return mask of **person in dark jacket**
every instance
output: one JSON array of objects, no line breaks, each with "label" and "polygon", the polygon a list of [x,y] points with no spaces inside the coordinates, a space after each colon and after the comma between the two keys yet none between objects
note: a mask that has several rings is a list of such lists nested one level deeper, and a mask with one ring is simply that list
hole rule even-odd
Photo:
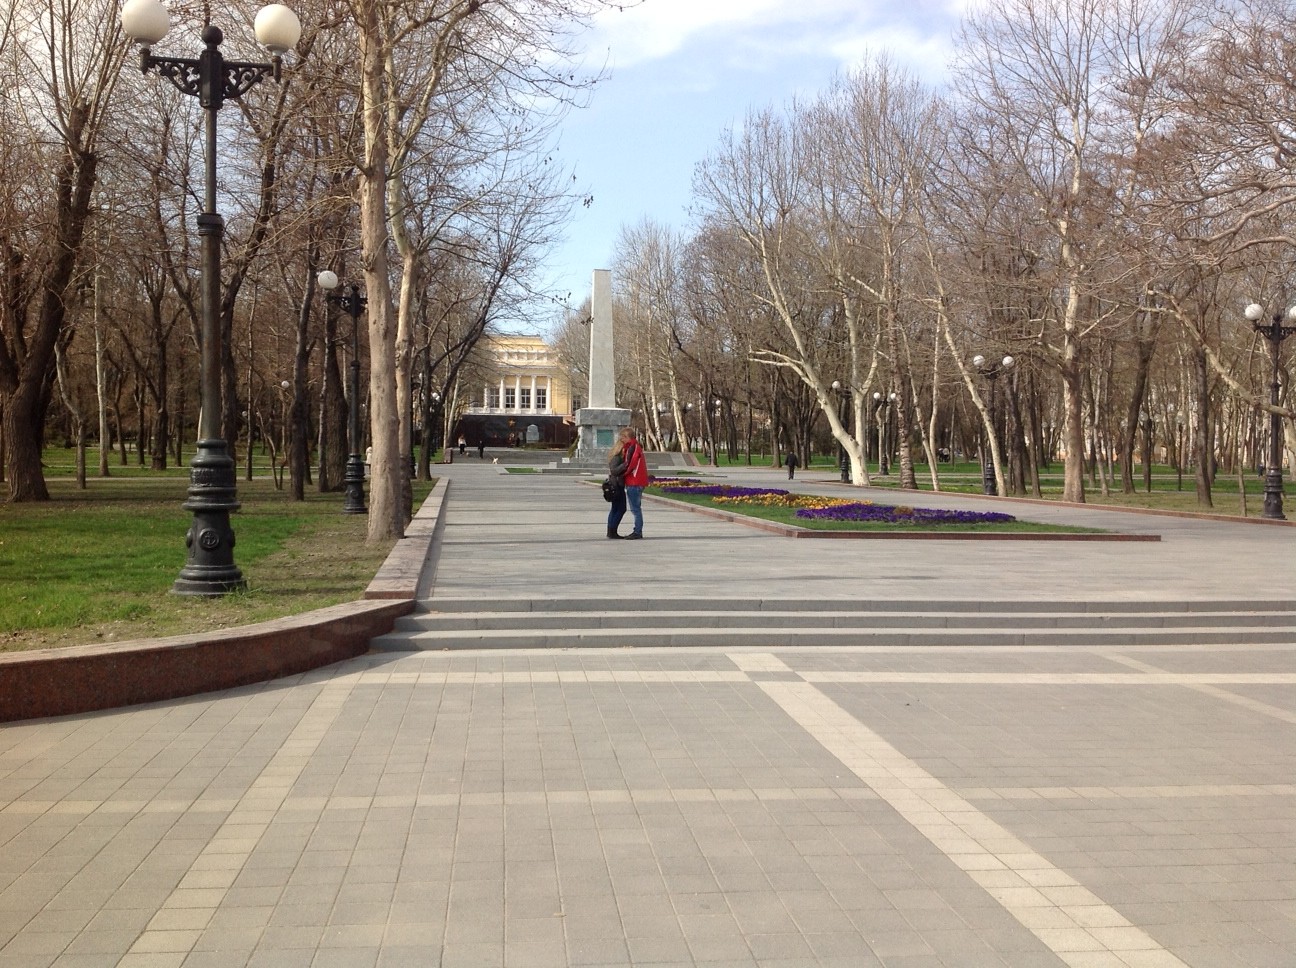
[{"label": "person in dark jacket", "polygon": [[785,461],[787,468],[789,481],[794,479],[795,468],[800,464],[799,459],[794,452],[789,452]]},{"label": "person in dark jacket", "polygon": [[618,532],[618,527],[627,510],[625,480],[627,466],[624,456],[626,436],[622,433],[609,453],[608,460],[608,476],[613,488],[607,523],[607,539],[618,539],[622,537]]}]

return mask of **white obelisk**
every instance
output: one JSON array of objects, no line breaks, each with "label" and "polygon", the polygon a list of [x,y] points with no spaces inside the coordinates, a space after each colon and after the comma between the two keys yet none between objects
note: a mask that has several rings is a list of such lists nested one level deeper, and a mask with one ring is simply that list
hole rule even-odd
[{"label": "white obelisk", "polygon": [[605,462],[607,451],[612,447],[618,429],[630,424],[630,410],[617,407],[614,357],[611,274],[609,270],[595,270],[593,276],[591,302],[589,376],[589,405],[577,412],[578,443],[575,462],[600,464]]}]

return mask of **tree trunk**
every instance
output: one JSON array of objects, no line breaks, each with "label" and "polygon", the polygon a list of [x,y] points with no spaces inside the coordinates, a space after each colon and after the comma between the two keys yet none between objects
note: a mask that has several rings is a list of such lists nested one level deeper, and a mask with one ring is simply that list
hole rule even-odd
[{"label": "tree trunk", "polygon": [[154,400],[156,411],[151,450],[151,469],[158,471],[166,470],[167,466],[170,437],[170,423],[168,405],[168,360],[165,341],[159,339],[156,381]]},{"label": "tree trunk", "polygon": [[309,470],[310,442],[308,401],[306,397],[307,375],[310,348],[309,331],[310,308],[313,301],[315,285],[315,272],[308,272],[305,291],[298,315],[291,392],[290,421],[290,442],[288,456],[292,498],[303,502]]},{"label": "tree trunk", "polygon": [[[1136,368],[1130,400],[1126,412],[1126,433],[1122,435],[1122,492],[1128,494],[1135,492],[1132,463],[1137,435],[1142,428],[1141,412],[1144,408],[1150,367],[1154,355],[1155,343],[1153,339],[1140,336],[1136,341]],[[1151,472],[1145,459],[1145,477]]]},{"label": "tree trunk", "polygon": [[12,390],[4,404],[5,458],[9,473],[9,500],[13,502],[50,500],[41,464],[45,417],[51,391],[50,375],[56,344],[67,320],[68,292],[80,256],[96,170],[96,155],[83,149],[89,117],[87,104],[77,104],[71,108],[64,133],[66,143],[55,181],[54,242],[50,264],[32,269],[40,272],[40,304],[35,328],[26,341],[21,366],[2,375]]},{"label": "tree trunk", "polygon": [[396,395],[396,328],[394,322],[387,249],[389,242],[386,219],[385,186],[388,173],[388,154],[384,129],[384,54],[378,4],[360,4],[358,24],[360,36],[365,156],[359,174],[360,229],[362,258],[368,303],[368,329],[370,356],[370,430],[372,438],[371,484],[367,540],[372,543],[398,539],[404,536],[405,512],[401,501],[404,472],[399,447],[400,423]]},{"label": "tree trunk", "polygon": [[1063,501],[1083,504],[1085,498],[1083,473],[1085,450],[1084,441],[1083,396],[1079,381],[1080,375],[1077,367],[1073,366],[1062,371],[1063,381],[1064,431],[1066,442],[1066,451],[1064,461],[1064,474]]},{"label": "tree trunk", "polygon": [[16,390],[5,402],[3,410],[5,461],[7,472],[8,494],[10,502],[47,501],[50,496],[43,475],[41,464],[43,435],[40,431],[44,422],[44,382],[25,370],[23,379]]},{"label": "tree trunk", "polygon": [[1206,357],[1204,350],[1199,344],[1192,344],[1192,371],[1197,409],[1192,445],[1196,463],[1195,476],[1197,502],[1204,507],[1212,507],[1213,457],[1211,446],[1212,432]]},{"label": "tree trunk", "polygon": [[325,321],[324,355],[320,410],[320,443],[318,489],[322,492],[337,492],[343,489],[346,460],[349,453],[347,437],[348,411],[343,386],[342,370],[338,362],[337,343],[337,315],[328,311]]},{"label": "tree trunk", "polygon": [[102,478],[109,477],[108,455],[111,444],[108,416],[105,357],[99,315],[100,304],[99,271],[96,266],[94,285],[94,315],[95,375],[98,429],[98,475]]}]

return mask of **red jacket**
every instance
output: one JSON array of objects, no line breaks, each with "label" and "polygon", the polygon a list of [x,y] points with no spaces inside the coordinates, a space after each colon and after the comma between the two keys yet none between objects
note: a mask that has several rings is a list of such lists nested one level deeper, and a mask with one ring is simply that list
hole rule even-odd
[{"label": "red jacket", "polygon": [[623,456],[627,466],[624,483],[628,487],[647,487],[649,480],[649,474],[645,455],[643,449],[637,441],[629,441],[626,447]]}]

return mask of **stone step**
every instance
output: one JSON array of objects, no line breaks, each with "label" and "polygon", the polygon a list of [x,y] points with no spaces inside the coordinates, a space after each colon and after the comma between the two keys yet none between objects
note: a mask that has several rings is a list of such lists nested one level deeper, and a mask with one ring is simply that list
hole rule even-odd
[{"label": "stone step", "polygon": [[888,628],[662,628],[494,629],[392,632],[371,641],[372,651],[398,652],[504,648],[517,649],[604,649],[685,647],[698,648],[785,648],[809,646],[844,647],[1076,646],[1093,647],[1296,644],[1296,630],[1214,626],[1210,627],[1066,629],[1030,627],[969,629],[963,628],[922,629]]},{"label": "stone step", "polygon": [[613,603],[605,597],[571,598],[516,598],[438,597],[419,601],[415,614],[498,613],[582,613],[619,614],[646,613],[654,616],[664,612],[745,614],[772,613],[1021,614],[1250,614],[1286,616],[1287,621],[1296,626],[1296,600],[1165,600],[1161,601],[1117,600],[1094,601],[1072,600],[902,600],[862,597],[853,599],[697,598],[660,597],[638,599],[619,598]]},{"label": "stone step", "polygon": [[850,647],[1015,646],[1125,646],[1296,644],[1296,602],[1214,601],[1197,602],[947,601],[732,599],[618,600],[612,609],[606,599],[518,599],[500,600],[434,598],[420,603],[418,612],[400,619],[393,631],[372,641],[373,650],[399,652],[429,650],[509,648],[535,649],[656,647],[775,648],[802,646]]},{"label": "stone step", "polygon": [[502,630],[592,630],[613,628],[704,629],[762,628],[767,629],[883,629],[1012,628],[1029,629],[1184,628],[1216,627],[1286,629],[1296,634],[1296,614],[1285,612],[1188,612],[1166,611],[1128,612],[902,612],[857,610],[793,611],[664,610],[647,612],[618,609],[612,612],[591,610],[528,612],[504,611],[452,612],[421,612],[400,617],[395,624],[395,632]]}]

